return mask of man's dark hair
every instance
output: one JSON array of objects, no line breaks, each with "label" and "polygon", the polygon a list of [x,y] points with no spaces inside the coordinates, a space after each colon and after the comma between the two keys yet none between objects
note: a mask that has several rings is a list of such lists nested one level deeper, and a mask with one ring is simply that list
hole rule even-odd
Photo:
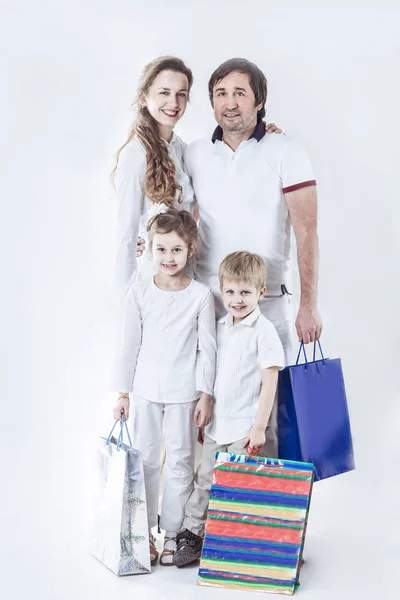
[{"label": "man's dark hair", "polygon": [[262,107],[257,114],[257,118],[261,119],[265,117],[265,105],[267,97],[267,80],[264,74],[254,63],[242,58],[234,58],[228,60],[219,66],[212,74],[208,84],[209,90],[209,95],[212,106],[213,104],[213,89],[221,80],[232,72],[235,71],[248,74],[251,88],[255,96],[255,105],[262,103]]}]

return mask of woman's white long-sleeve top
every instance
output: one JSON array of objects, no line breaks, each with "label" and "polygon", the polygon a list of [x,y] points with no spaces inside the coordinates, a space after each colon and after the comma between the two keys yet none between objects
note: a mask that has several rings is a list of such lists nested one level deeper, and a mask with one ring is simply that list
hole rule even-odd
[{"label": "woman's white long-sleeve top", "polygon": [[[145,149],[139,140],[133,138],[120,153],[118,165],[115,174],[115,187],[118,210],[117,225],[117,252],[115,278],[118,289],[122,292],[126,292],[137,277],[144,278],[153,274],[153,265],[148,252],[147,235],[146,229],[149,209],[153,204],[145,193],[146,170],[147,166]],[[193,214],[194,206],[194,195],[189,178],[184,169],[183,155],[186,145],[179,137],[173,134],[170,144],[164,141],[167,145],[169,155],[174,163],[176,171],[176,180],[182,187],[182,202],[174,204],[178,210],[184,209]],[[137,239],[139,235],[146,240],[146,250],[142,257],[136,258],[136,251]],[[189,268],[186,273],[193,275]]]},{"label": "woman's white long-sleeve top", "polygon": [[212,292],[203,284],[192,280],[188,287],[179,291],[164,291],[156,286],[152,277],[138,281],[132,285],[125,296],[117,338],[117,347],[111,387],[118,392],[131,392],[148,400],[161,403],[177,403],[195,401],[202,392],[212,395],[214,386],[216,355],[215,312]]}]

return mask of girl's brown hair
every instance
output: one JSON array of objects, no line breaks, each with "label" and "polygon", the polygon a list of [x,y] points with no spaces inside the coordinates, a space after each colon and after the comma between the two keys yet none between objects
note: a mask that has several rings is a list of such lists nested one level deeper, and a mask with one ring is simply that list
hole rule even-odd
[{"label": "girl's brown hair", "polygon": [[147,225],[149,244],[150,250],[152,247],[154,235],[157,233],[168,233],[175,232],[187,245],[191,253],[195,253],[198,239],[198,231],[196,221],[188,211],[184,210],[178,210],[173,208],[168,210],[168,212],[162,213],[150,219]]},{"label": "girl's brown hair", "polygon": [[147,166],[146,173],[145,190],[146,194],[153,203],[164,203],[172,207],[178,191],[178,202],[182,202],[182,188],[176,181],[176,172],[174,162],[169,156],[167,146],[159,133],[157,123],[148,110],[146,106],[142,106],[138,100],[141,95],[146,94],[157,76],[163,71],[167,70],[181,73],[188,78],[188,95],[192,86],[193,78],[191,70],[185,65],[181,59],[169,56],[165,56],[156,59],[144,67],[137,92],[137,118],[130,130],[127,140],[119,149],[117,153],[116,164],[112,172],[112,180],[118,166],[120,153],[135,136],[143,145],[146,151]]}]

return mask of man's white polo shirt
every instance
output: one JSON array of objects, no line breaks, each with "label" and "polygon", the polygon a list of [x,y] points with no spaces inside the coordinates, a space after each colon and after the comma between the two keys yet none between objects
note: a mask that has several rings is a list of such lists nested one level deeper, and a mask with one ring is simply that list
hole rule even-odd
[{"label": "man's white polo shirt", "polygon": [[288,281],[288,272],[290,268],[290,243],[291,225],[284,194],[299,188],[316,184],[311,164],[303,147],[284,135],[266,133],[264,123],[260,121],[249,139],[241,143],[235,153],[223,140],[220,126],[215,130],[212,140],[206,139],[196,141],[189,145],[185,153],[185,161],[200,208],[200,222],[199,226],[200,246],[197,255],[197,279],[210,286],[213,292],[219,293],[218,270],[222,260],[229,252],[244,250],[259,254],[266,261],[268,273],[268,293],[280,293],[280,286]]},{"label": "man's white polo shirt", "polygon": [[271,367],[284,367],[284,353],[279,337],[273,324],[261,314],[258,305],[255,310],[238,324],[233,326],[232,314],[228,314],[220,319],[217,324],[217,367],[214,391],[215,402],[213,410],[212,422],[206,429],[206,434],[218,444],[227,444],[244,438],[254,424],[259,404],[259,396],[261,389],[261,370]]}]

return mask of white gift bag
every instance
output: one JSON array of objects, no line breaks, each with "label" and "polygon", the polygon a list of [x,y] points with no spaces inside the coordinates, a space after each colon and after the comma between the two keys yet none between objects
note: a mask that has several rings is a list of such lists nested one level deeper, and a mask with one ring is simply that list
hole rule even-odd
[{"label": "white gift bag", "polygon": [[[142,457],[141,452],[132,447],[125,418],[120,423],[120,433],[117,440],[112,434],[117,421],[107,438],[100,437],[97,451],[96,462],[98,473],[98,488],[96,496],[96,508],[91,546],[91,554],[117,575],[130,575],[151,573],[147,512]],[[130,445],[123,443],[123,429],[125,425]]]}]

